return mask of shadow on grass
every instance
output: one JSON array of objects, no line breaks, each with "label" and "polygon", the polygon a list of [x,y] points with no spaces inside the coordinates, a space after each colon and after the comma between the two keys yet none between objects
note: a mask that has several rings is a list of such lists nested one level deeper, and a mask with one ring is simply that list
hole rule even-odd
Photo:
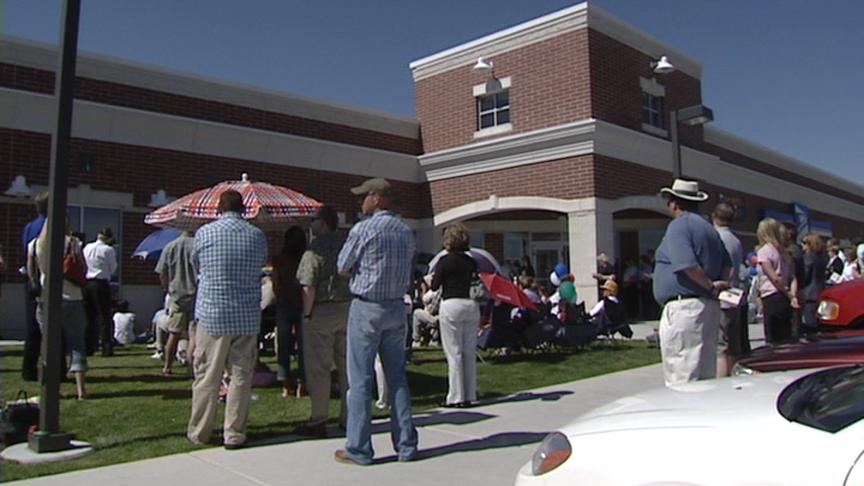
[{"label": "shadow on grass", "polygon": [[185,439],[186,435],[184,430],[178,432],[166,433],[162,434],[131,438],[133,439],[119,441],[96,447],[96,452],[102,452],[121,447],[125,447],[135,443],[150,442],[175,438],[181,438]]},{"label": "shadow on grass", "polygon": [[183,399],[190,400],[192,395],[191,389],[149,389],[130,390],[126,390],[114,392],[98,392],[89,394],[89,399],[106,399],[126,397],[146,397],[151,398],[159,396],[164,399],[175,400]]},{"label": "shadow on grass", "polygon": [[170,383],[174,384],[180,382],[188,382],[191,384],[192,379],[184,374],[174,374],[167,376],[162,376],[157,369],[153,374],[123,375],[112,375],[108,376],[102,375],[88,375],[87,380],[88,383],[132,383],[136,382],[141,383]]},{"label": "shadow on grass", "polygon": [[[517,447],[542,441],[547,434],[546,432],[506,432],[491,435],[483,438],[464,441],[428,449],[421,449],[418,454],[415,460],[427,460],[455,453],[471,452],[512,447]],[[398,460],[397,456],[393,455],[374,460],[372,464],[381,464],[393,462]]]}]

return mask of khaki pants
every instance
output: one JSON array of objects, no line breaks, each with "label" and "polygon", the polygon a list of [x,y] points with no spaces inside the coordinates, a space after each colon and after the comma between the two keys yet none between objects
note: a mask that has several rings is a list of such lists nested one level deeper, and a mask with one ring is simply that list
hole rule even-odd
[{"label": "khaki pants", "polygon": [[716,378],[717,345],[721,315],[719,301],[705,298],[690,298],[692,299],[673,300],[666,303],[662,311],[660,323],[659,336],[665,383],[667,387],[684,384],[693,381]]},{"label": "khaki pants", "polygon": [[204,323],[197,327],[195,338],[194,365],[195,377],[192,387],[192,409],[187,434],[190,441],[197,443],[207,443],[211,436],[217,408],[219,390],[224,371],[228,371],[230,378],[229,392],[225,409],[223,439],[225,444],[243,444],[246,440],[246,431],[251,395],[252,378],[257,358],[257,336],[211,336],[207,331]]},{"label": "khaki pants", "polygon": [[326,421],[329,416],[329,404],[331,385],[331,371],[335,362],[340,382],[340,423],[345,424],[347,416],[345,399],[348,385],[346,362],[346,338],[348,307],[347,303],[333,303],[316,305],[312,318],[304,323],[302,330],[304,351],[303,353],[307,388],[311,401],[312,409],[309,424],[314,425]]}]

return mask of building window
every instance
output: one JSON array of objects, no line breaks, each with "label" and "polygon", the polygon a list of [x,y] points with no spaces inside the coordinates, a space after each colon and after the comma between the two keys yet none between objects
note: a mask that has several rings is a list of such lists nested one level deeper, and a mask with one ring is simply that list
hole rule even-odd
[{"label": "building window", "polygon": [[664,98],[661,96],[656,96],[646,92],[642,92],[642,123],[648,125],[661,129],[665,129],[665,117]]},{"label": "building window", "polygon": [[659,136],[663,137],[667,136],[666,127],[665,87],[657,82],[654,78],[649,79],[640,77],[640,86],[642,94],[642,127],[643,131]]},{"label": "building window", "polygon": [[510,123],[510,113],[509,90],[503,90],[493,94],[481,96],[477,99],[478,113],[478,130],[486,129],[503,125]]},{"label": "building window", "polygon": [[510,107],[510,93],[511,77],[497,78],[491,77],[485,83],[473,86],[472,90],[476,103],[477,129],[474,134],[474,139],[505,133],[512,130]]},{"label": "building window", "polygon": [[122,211],[118,209],[70,205],[67,208],[68,223],[70,230],[82,238],[82,243],[86,245],[95,240],[99,231],[106,227],[112,230],[115,242],[114,247],[116,251],[118,263],[118,273],[111,277],[112,282],[118,282],[120,278],[120,268],[122,268]]}]

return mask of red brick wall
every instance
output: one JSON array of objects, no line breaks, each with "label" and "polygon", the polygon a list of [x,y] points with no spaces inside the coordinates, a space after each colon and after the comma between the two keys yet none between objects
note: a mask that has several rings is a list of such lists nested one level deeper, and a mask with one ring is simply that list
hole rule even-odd
[{"label": "red brick wall", "polygon": [[[510,92],[512,130],[501,136],[526,132],[588,118],[591,114],[588,72],[588,35],[583,29],[492,57],[497,78],[512,77]],[[423,151],[429,153],[474,142],[473,135],[477,128],[476,100],[471,87],[484,82],[484,77],[472,71],[471,66],[464,66],[416,82],[416,112],[421,124]]]},{"label": "red brick wall", "polygon": [[[500,196],[541,196],[566,199],[576,199],[586,197],[595,197],[614,200],[622,197],[657,194],[661,188],[669,185],[672,173],[609,157],[588,155],[570,159],[565,159],[431,182],[434,212],[439,213],[472,202],[483,200],[494,194]],[[791,209],[789,204],[700,181],[700,187],[711,195],[709,200],[700,206],[700,213],[708,214],[720,200],[719,195],[740,200],[744,208],[742,220],[736,222],[733,228],[739,231],[755,232],[757,224],[766,210],[790,213]],[[864,232],[860,222],[814,211],[812,218],[831,222],[835,233],[838,237],[855,239]],[[499,217],[510,219],[510,213],[500,213]]]},{"label": "red brick wall", "polygon": [[[418,138],[410,138],[358,128],[209,100],[146,89],[93,79],[77,77],[74,96],[78,99],[125,107],[277,132],[415,155],[420,154],[420,142]],[[0,86],[43,93],[53,93],[54,73],[47,71],[0,63]]]},{"label": "red brick wall", "polygon": [[[653,73],[650,63],[655,59],[602,33],[589,28],[592,107],[592,117],[642,132],[642,91],[640,85],[640,76],[648,79],[655,78],[657,82],[665,87],[665,101],[667,110],[671,110],[701,104],[701,81],[679,71],[661,75]],[[683,127],[679,131],[679,138],[684,145],[697,146],[702,139],[702,127]]]},{"label": "red brick wall", "polygon": [[[303,168],[282,166],[251,161],[81,139],[73,139],[69,181],[70,188],[87,183],[92,189],[132,193],[135,207],[146,207],[155,190],[164,189],[171,196],[180,196],[223,180],[238,179],[241,173],[248,172],[253,179],[286,186],[308,194],[345,212],[348,222],[354,221],[360,205],[349,189],[360,184],[367,177]],[[2,180],[10,181],[17,175],[25,175],[29,184],[47,185],[50,153],[50,136],[0,128],[0,174],[5,174]],[[153,228],[143,225],[143,213],[124,213],[124,282],[131,284],[153,283],[151,264],[129,263],[132,250]],[[431,218],[429,187],[425,184],[393,181],[394,188],[402,199],[398,208],[406,218]],[[29,205],[28,210],[10,217],[9,222],[0,226],[0,244],[7,248],[7,241],[15,242],[28,218]],[[93,161],[93,170],[88,173],[82,169],[81,158],[85,155]],[[271,245],[274,251],[280,246],[275,242]]]},{"label": "red brick wall", "polygon": [[433,211],[436,214],[467,203],[485,199],[494,194],[501,197],[508,196],[543,196],[566,199],[576,199],[593,195],[594,175],[592,155],[582,156],[528,165],[430,182]]}]

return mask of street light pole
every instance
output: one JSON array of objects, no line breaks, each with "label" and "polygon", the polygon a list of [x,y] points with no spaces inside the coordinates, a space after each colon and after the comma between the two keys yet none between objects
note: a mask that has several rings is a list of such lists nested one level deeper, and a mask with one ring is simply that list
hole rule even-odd
[{"label": "street light pole", "polygon": [[681,146],[678,133],[679,124],[684,124],[690,126],[704,125],[706,123],[713,121],[713,111],[709,108],[703,105],[695,105],[675,110],[670,110],[669,117],[669,127],[670,143],[672,147],[673,166],[672,169],[674,179],[682,178]]},{"label": "street light pole", "polygon": [[678,119],[676,110],[670,110],[669,117],[669,132],[673,153],[673,165],[672,169],[673,175],[673,179],[680,179],[682,175],[681,152],[680,142],[678,136]]},{"label": "street light pole", "polygon": [[61,337],[62,315],[63,257],[65,245],[68,167],[70,159],[70,145],[80,8],[80,0],[64,0],[64,23],[60,39],[60,58],[55,86],[55,96],[57,100],[57,123],[53,137],[49,170],[49,186],[50,200],[46,225],[48,243],[47,250],[45,298],[45,323],[41,354],[41,374],[42,396],[40,403],[40,430],[31,434],[28,439],[29,448],[38,453],[59,451],[71,448],[72,434],[60,432],[59,395],[61,376],[62,348]]}]

